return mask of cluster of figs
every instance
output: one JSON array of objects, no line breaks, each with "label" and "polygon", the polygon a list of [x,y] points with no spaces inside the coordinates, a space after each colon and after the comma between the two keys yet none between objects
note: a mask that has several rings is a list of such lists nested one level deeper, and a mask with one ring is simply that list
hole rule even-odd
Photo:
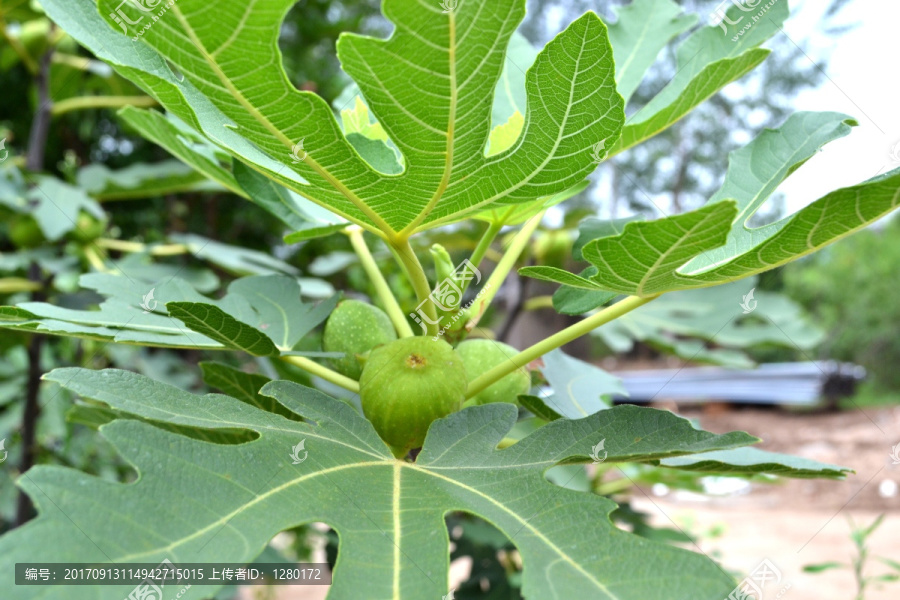
[{"label": "cluster of figs", "polygon": [[341,374],[359,381],[361,405],[366,417],[397,456],[405,456],[409,450],[422,446],[429,424],[467,406],[496,402],[516,402],[519,395],[527,393],[530,387],[530,376],[527,370],[520,368],[466,400],[468,382],[509,359],[518,352],[508,345],[488,339],[472,339],[461,342],[454,348],[445,339],[418,336],[399,338],[387,314],[378,307],[359,300],[349,299],[341,302],[330,315],[324,330],[323,347],[326,352],[343,353],[341,358],[332,359],[332,367]]}]

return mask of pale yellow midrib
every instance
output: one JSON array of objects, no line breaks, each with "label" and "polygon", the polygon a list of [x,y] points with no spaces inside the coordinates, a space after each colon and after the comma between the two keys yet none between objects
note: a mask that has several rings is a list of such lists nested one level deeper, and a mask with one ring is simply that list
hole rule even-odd
[{"label": "pale yellow midrib", "polygon": [[[245,110],[289,149],[293,149],[294,143],[252,105],[234,85],[212,57],[185,18],[177,4],[173,4],[172,10],[188,36],[203,57],[207,64],[226,88]],[[387,236],[391,236],[395,233],[392,227],[374,211],[360,198],[310,156],[308,151],[303,161],[312,168],[359,209]],[[331,210],[330,206],[311,199]],[[367,225],[354,219],[350,219],[361,225]]]},{"label": "pale yellow midrib", "polygon": [[401,538],[402,532],[400,515],[401,477],[401,461],[395,461],[393,472],[393,504],[392,511],[394,534],[393,569],[393,596],[394,600],[401,600],[400,573]]},{"label": "pale yellow midrib", "polygon": [[449,12],[449,38],[448,51],[450,98],[447,130],[446,134],[447,138],[444,170],[439,185],[429,202],[416,217],[413,221],[408,224],[400,233],[401,237],[410,235],[423,222],[436,206],[448,187],[453,167],[455,143],[455,126],[458,97],[456,65],[456,25],[454,12]]},{"label": "pale yellow midrib", "polygon": [[172,550],[229,521],[249,508],[294,485],[315,477],[349,469],[391,465],[393,470],[393,523],[395,535],[393,566],[393,599],[401,600],[399,582],[401,548],[399,542],[402,533],[399,500],[402,491],[400,487],[400,475],[403,468],[408,468],[450,483],[484,499],[513,518],[526,528],[564,561],[591,581],[613,600],[617,599],[610,590],[582,567],[567,554],[527,521],[500,502],[476,489],[463,483],[412,463],[394,460],[381,460],[342,465],[307,474],[284,483],[262,494],[235,510],[195,532],[164,547],[118,557],[115,562],[125,562],[141,557]]}]

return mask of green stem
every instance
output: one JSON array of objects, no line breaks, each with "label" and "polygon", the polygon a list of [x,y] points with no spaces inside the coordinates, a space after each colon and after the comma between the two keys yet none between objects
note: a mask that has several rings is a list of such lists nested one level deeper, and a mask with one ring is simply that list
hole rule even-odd
[{"label": "green stem", "polygon": [[398,335],[402,337],[410,337],[414,335],[407,319],[367,246],[363,236],[363,229],[358,226],[351,226],[345,232],[348,236],[353,247],[356,252],[365,271],[375,287],[376,291],[384,306],[386,311],[392,322]]},{"label": "green stem", "polygon": [[497,265],[483,288],[484,292],[483,296],[467,310],[465,330],[470,331],[476,326],[498,292],[501,285],[517,262],[534,232],[540,224],[547,210],[543,210],[526,223],[513,239],[511,245],[504,253],[503,257]]},{"label": "green stem", "polygon": [[35,75],[39,72],[39,67],[33,57],[29,54],[27,50],[22,44],[20,39],[8,32],[4,18],[0,16],[0,36],[7,40],[8,44],[18,56],[30,74]]},{"label": "green stem", "polygon": [[603,496],[608,496],[614,494],[619,493],[628,489],[633,485],[631,481],[626,478],[611,481],[598,485],[594,491],[595,494]]},{"label": "green stem", "polygon": [[547,308],[553,308],[553,298],[549,295],[545,295],[543,296],[538,296],[530,298],[523,303],[523,310],[528,311],[532,311]]},{"label": "green stem", "polygon": [[120,108],[126,106],[149,107],[155,106],[159,103],[153,98],[148,96],[85,96],[62,100],[53,104],[51,112],[56,116],[69,112],[79,110],[99,108]]},{"label": "green stem", "polygon": [[658,296],[644,297],[631,296],[547,338],[523,351],[478,377],[469,383],[466,397],[471,398],[495,382],[547,353],[588,333],[598,327],[618,318],[656,298]]},{"label": "green stem", "polygon": [[167,256],[184,254],[188,252],[188,247],[183,244],[173,244],[149,245],[138,242],[105,238],[99,238],[94,241],[97,246],[107,249],[130,253],[147,252],[154,256]]},{"label": "green stem", "polygon": [[472,264],[478,267],[486,254],[492,243],[503,227],[503,223],[498,221],[491,223],[481,238],[476,247],[473,251],[469,259]]},{"label": "green stem", "polygon": [[280,357],[283,361],[287,362],[323,379],[350,391],[358,394],[360,389],[358,382],[319,364],[306,357],[289,355]]},{"label": "green stem", "polygon": [[437,336],[439,324],[436,307],[430,299],[431,289],[428,279],[418,258],[410,246],[408,238],[393,238],[389,242],[396,256],[400,261],[406,272],[414,288],[418,301],[423,307],[427,320],[423,321],[428,336]]}]

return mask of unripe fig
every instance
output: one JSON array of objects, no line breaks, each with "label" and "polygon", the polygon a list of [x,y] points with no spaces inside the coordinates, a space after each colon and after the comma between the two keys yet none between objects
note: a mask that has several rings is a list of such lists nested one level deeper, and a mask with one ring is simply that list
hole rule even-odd
[{"label": "unripe fig", "polygon": [[342,352],[346,355],[340,359],[333,359],[332,363],[335,370],[344,375],[358,380],[363,370],[357,355],[365,354],[377,346],[397,339],[397,335],[388,315],[379,308],[361,301],[351,299],[340,302],[326,322],[323,337],[323,349],[327,352]]},{"label": "unripe fig", "polygon": [[[461,356],[469,381],[473,380],[493,368],[507,361],[519,352],[505,343],[484,339],[473,339],[461,342],[457,348],[457,353]],[[496,402],[504,402],[517,403],[517,395],[526,394],[530,388],[530,375],[526,369],[520,368],[492,384],[471,398],[466,402],[466,406]]]},{"label": "unripe fig", "polygon": [[423,337],[410,337],[397,340],[373,350],[365,364],[360,382],[360,397],[363,411],[383,440],[391,446],[397,456],[403,456],[412,448],[422,447],[430,423],[460,409],[463,403],[467,386],[467,376],[461,358],[446,341]]},{"label": "unripe fig", "polygon": [[88,244],[103,235],[106,229],[107,224],[105,220],[97,219],[84,211],[80,211],[76,220],[76,227],[71,230],[67,235],[70,239],[84,244]]},{"label": "unripe fig", "polygon": [[9,236],[12,242],[19,248],[33,248],[41,245],[46,241],[43,233],[37,221],[30,215],[15,215],[11,221]]}]

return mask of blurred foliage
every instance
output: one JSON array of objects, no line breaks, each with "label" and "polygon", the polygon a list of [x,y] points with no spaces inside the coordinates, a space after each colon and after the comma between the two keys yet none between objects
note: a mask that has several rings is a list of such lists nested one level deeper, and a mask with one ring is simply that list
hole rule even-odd
[{"label": "blurred foliage", "polygon": [[873,228],[839,242],[825,251],[784,268],[785,291],[806,307],[828,334],[819,349],[820,356],[854,362],[866,367],[877,387],[886,390],[900,390],[900,338],[897,334],[897,324],[900,320],[900,304],[892,300],[900,286],[900,219],[894,218],[881,228]]}]

